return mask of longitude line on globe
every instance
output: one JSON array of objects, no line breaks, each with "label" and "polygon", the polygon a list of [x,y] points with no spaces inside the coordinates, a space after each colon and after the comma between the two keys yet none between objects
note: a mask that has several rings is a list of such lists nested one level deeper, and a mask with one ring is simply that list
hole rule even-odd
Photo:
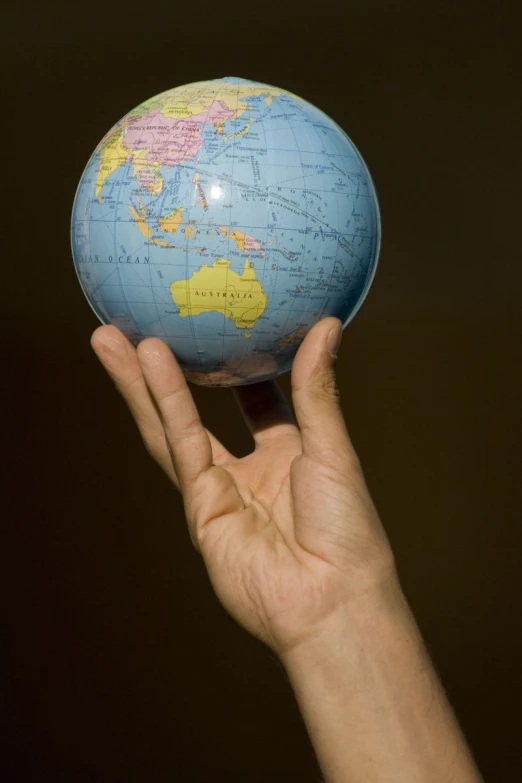
[{"label": "longitude line on globe", "polygon": [[[285,118],[289,129],[295,143],[295,148],[298,153],[301,166],[301,177],[303,185],[303,190],[308,189],[306,186],[307,185],[304,165],[302,158],[301,151],[295,132],[288,115],[286,115]],[[291,317],[292,313],[295,313],[295,306],[297,299],[297,295],[292,301],[291,307],[289,308],[287,317],[283,328],[281,331],[282,337],[286,336],[286,329]],[[305,222],[304,246],[303,253],[303,265],[306,261],[305,257],[306,251],[307,234],[308,224],[308,213],[306,209],[301,211]],[[298,109],[297,104],[294,109]]]}]

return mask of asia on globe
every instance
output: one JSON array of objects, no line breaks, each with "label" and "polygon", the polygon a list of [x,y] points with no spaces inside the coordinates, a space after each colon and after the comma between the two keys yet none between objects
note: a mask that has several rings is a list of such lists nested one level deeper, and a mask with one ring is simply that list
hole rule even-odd
[{"label": "asia on globe", "polygon": [[214,386],[239,385],[267,380],[289,370],[298,347],[310,327],[326,316],[336,316],[346,325],[361,306],[375,274],[380,244],[379,208],[372,179],[361,155],[345,132],[318,108],[284,89],[238,78],[224,78],[176,87],[147,100],[124,116],[99,142],[81,177],[73,205],[71,235],[74,262],[83,291],[100,321],[117,326],[136,346],[145,337],[158,337],[170,346],[189,382]]}]

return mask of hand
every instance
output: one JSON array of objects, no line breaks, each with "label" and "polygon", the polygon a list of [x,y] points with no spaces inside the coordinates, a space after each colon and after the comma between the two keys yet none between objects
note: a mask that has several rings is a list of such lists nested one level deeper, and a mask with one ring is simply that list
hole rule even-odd
[{"label": "hand", "polygon": [[191,540],[204,559],[212,585],[226,610],[243,626],[281,656],[317,635],[336,617],[343,616],[348,605],[394,579],[393,557],[348,435],[339,404],[334,375],[335,352],[342,332],[339,320],[327,317],[312,328],[299,348],[292,369],[292,394],[297,426],[275,381],[234,388],[234,392],[255,440],[255,450],[244,459],[237,459],[204,427],[183,374],[170,349],[159,338],[144,339],[136,349],[114,326],[102,326],[95,331],[91,341],[95,352],[126,401],[141,432],[146,448],[182,492]]}]

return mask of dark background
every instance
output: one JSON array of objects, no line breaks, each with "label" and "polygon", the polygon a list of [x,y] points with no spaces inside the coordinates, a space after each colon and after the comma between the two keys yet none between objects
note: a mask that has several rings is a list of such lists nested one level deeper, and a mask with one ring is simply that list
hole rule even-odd
[{"label": "dark background", "polygon": [[[4,453],[7,479],[6,612],[8,667],[5,780],[92,783],[187,781],[316,781],[321,777],[292,693],[274,655],[233,623],[213,596],[201,559],[191,548],[179,498],[145,452],[128,413],[90,349],[89,338],[97,323],[77,283],[69,246],[69,221],[74,191],[88,157],[104,133],[132,107],[161,90],[192,81],[234,75],[283,86],[319,106],[344,127],[364,155],[377,185],[383,216],[383,251],[374,287],[360,314],[346,331],[338,367],[343,409],[396,555],[403,585],[468,739],[488,781],[521,780],[520,504],[521,374],[520,156],[519,29],[507,3],[446,2],[238,3],[36,2],[4,4],[2,55],[2,298],[3,430],[12,434]],[[237,452],[246,453],[251,443],[227,390],[194,390],[206,422]]]}]

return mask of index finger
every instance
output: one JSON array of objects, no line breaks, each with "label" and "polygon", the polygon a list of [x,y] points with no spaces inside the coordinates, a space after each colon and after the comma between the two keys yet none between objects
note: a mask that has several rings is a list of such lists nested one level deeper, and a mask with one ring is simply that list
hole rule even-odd
[{"label": "index finger", "polygon": [[[130,409],[149,452],[167,474],[175,486],[179,488],[179,482],[175,472],[171,454],[168,449],[164,426],[147,385],[137,357],[136,349],[119,329],[111,325],[97,327],[91,338],[91,344],[102,364]],[[220,465],[232,461],[233,457],[212,433],[206,430],[211,443],[214,463]]]},{"label": "index finger", "polygon": [[213,466],[212,446],[207,432],[203,425],[184,375],[168,346],[158,338],[149,338],[142,341],[137,347],[137,356],[148,387],[155,401],[161,417],[182,491],[190,487],[200,475]]}]

